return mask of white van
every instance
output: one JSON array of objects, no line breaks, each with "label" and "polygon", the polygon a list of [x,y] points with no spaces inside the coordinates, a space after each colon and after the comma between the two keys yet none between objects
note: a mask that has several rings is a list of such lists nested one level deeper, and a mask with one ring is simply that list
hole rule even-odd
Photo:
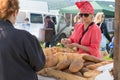
[{"label": "white van", "polygon": [[42,42],[42,37],[44,37],[41,33],[41,29],[45,28],[44,27],[44,18],[49,15],[50,17],[54,17],[56,22],[55,27],[56,32],[56,36],[55,37],[54,36],[55,40],[59,40],[60,42],[61,38],[66,37],[68,37],[70,34],[70,32],[72,28],[68,26],[70,25],[68,24],[67,23],[65,19],[62,15],[50,13],[44,12],[40,12],[32,11],[20,10],[22,11],[18,11],[20,12],[18,13],[15,25],[16,28],[22,29],[22,24],[24,23],[24,19],[27,18],[29,18],[30,27],[28,31],[32,34],[36,36],[40,42],[41,40]]}]

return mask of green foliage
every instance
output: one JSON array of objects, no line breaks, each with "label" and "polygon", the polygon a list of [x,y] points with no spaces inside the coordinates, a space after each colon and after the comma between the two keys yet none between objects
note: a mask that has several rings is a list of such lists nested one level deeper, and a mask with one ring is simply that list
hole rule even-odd
[{"label": "green foliage", "polygon": [[40,46],[43,48],[45,48],[45,43],[44,42],[40,42]]},{"label": "green foliage", "polygon": [[106,60],[112,60],[112,57],[111,59],[109,54],[108,54],[105,59]]},{"label": "green foliage", "polygon": [[61,48],[63,48],[63,45],[60,43],[58,43],[55,45]]}]

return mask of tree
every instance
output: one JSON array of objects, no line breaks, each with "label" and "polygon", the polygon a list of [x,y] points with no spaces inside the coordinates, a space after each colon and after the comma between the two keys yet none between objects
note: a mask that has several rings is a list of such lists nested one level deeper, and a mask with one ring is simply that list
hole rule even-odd
[{"label": "tree", "polygon": [[120,80],[120,8],[119,10],[120,6],[120,1],[119,0],[115,0],[115,32],[114,33],[115,39],[114,43],[115,41],[114,54],[114,77],[115,79],[113,80]]}]

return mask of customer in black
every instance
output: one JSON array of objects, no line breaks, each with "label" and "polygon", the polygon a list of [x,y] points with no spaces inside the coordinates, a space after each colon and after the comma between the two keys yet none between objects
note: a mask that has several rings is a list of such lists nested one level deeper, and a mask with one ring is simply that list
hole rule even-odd
[{"label": "customer in black", "polygon": [[15,19],[19,8],[18,3],[19,5],[18,0],[0,0],[0,80],[38,80],[36,72],[42,69],[45,63],[45,57],[43,53],[42,49],[39,44],[38,40],[34,36],[27,32],[23,30],[19,30],[14,28],[13,24],[15,23]]},{"label": "customer in black", "polygon": [[[48,35],[52,36],[52,39],[54,35],[55,37],[55,23],[52,21],[50,16],[46,16],[45,18],[45,22],[44,26],[47,30],[47,28],[52,29],[51,33]],[[49,47],[52,40],[50,40],[48,41],[45,42],[45,47]],[[48,37],[48,36],[47,35],[47,37]]]},{"label": "customer in black", "polygon": [[107,27],[104,21],[105,17],[103,12],[98,12],[95,17],[94,22],[100,27],[101,31],[102,39],[100,44],[100,48],[101,54],[102,59],[105,59],[107,57],[108,53],[106,47],[108,46],[106,46],[108,42],[111,42],[111,37],[110,37],[108,32]]}]

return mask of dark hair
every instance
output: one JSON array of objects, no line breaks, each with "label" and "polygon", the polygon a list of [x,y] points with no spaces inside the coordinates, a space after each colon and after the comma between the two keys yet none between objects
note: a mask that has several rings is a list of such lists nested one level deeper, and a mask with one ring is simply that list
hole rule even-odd
[{"label": "dark hair", "polygon": [[54,17],[52,17],[53,22],[56,24],[56,18]]},{"label": "dark hair", "polygon": [[25,18],[25,21],[29,21],[29,18]]},{"label": "dark hair", "polygon": [[46,16],[45,20],[46,19],[50,19],[50,16]]}]

